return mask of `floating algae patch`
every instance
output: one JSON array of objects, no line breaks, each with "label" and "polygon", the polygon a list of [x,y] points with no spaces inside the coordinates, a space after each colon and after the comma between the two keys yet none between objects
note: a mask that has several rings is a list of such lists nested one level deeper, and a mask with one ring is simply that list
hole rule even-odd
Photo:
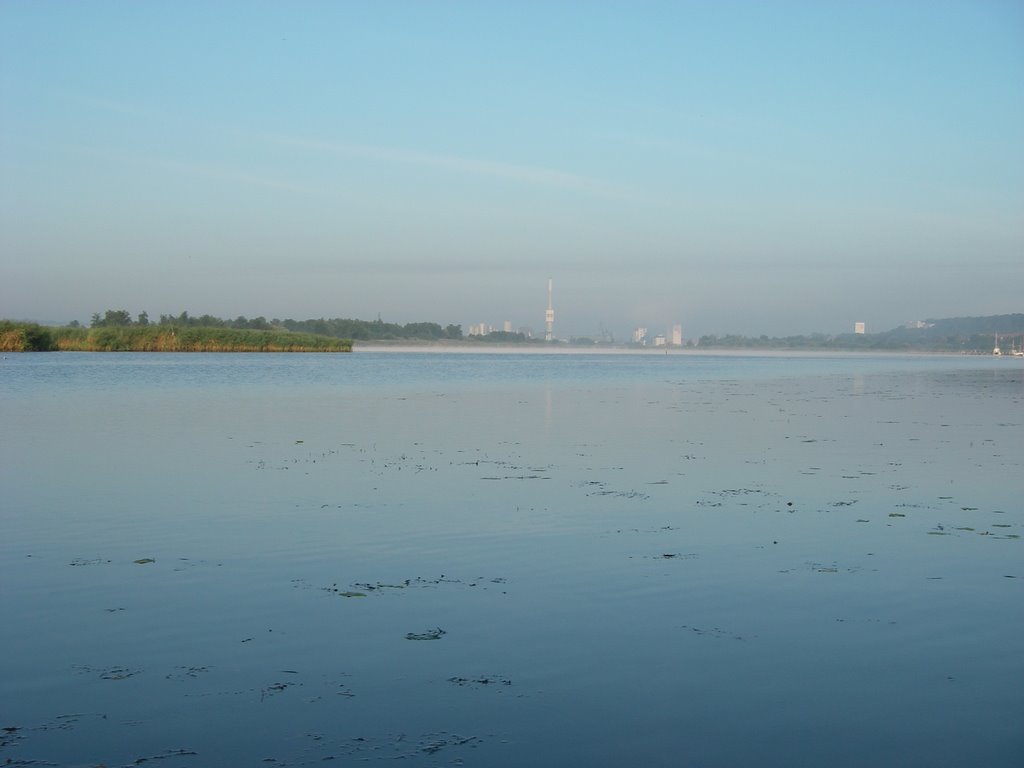
[{"label": "floating algae patch", "polygon": [[399,582],[356,582],[351,584],[348,589],[342,589],[336,583],[321,589],[325,591],[344,597],[366,597],[372,594],[381,594],[393,590],[403,590],[419,588],[432,588],[451,585],[465,587],[475,587],[483,585],[485,589],[488,584],[501,585],[506,583],[507,579],[503,577],[489,577],[479,576],[467,579],[451,578],[443,574],[435,578],[418,577],[405,579]]},{"label": "floating algae patch", "polygon": [[589,496],[602,496],[618,498],[635,499],[647,500],[651,496],[635,490],[619,490],[603,489],[586,494]]},{"label": "floating algae patch", "polygon": [[[262,762],[269,766],[310,765],[314,763],[340,761],[348,765],[344,758],[350,758],[350,762],[405,761],[420,765],[419,759],[429,756],[436,760],[441,758],[433,757],[444,750],[451,751],[452,757],[444,764],[463,765],[464,759],[458,756],[460,750],[473,749],[485,743],[481,736],[466,736],[445,731],[418,734],[405,732],[380,735],[361,735],[338,740],[329,732],[310,732],[305,734],[307,743],[303,762],[299,763],[273,757],[264,758]],[[430,765],[441,764],[432,761]]]},{"label": "floating algae patch", "polygon": [[724,639],[744,640],[744,637],[715,627],[708,629],[686,625],[682,625],[681,628],[689,631],[696,635],[708,636],[720,639]]},{"label": "floating algae patch", "polygon": [[118,666],[105,668],[97,668],[86,665],[76,665],[74,668],[79,672],[85,674],[96,674],[100,679],[117,681],[127,679],[139,674],[141,670]]},{"label": "floating algae patch", "polygon": [[446,634],[446,631],[438,627],[437,628],[420,633],[415,633],[411,632],[406,634],[405,639],[418,641],[435,640],[439,639]]},{"label": "floating algae patch", "polygon": [[198,756],[198,752],[185,748],[167,749],[160,753],[144,757],[137,758],[131,765],[141,765],[147,762],[167,759],[173,757]]},{"label": "floating algae patch", "polygon": [[512,686],[512,680],[501,676],[488,675],[470,678],[455,676],[448,678],[448,681],[460,687],[485,687]]},{"label": "floating algae patch", "polygon": [[0,748],[12,746],[23,739],[24,735],[18,733],[23,729],[19,726],[8,726],[0,729]]},{"label": "floating algae patch", "polygon": [[349,598],[367,597],[367,592],[377,592],[388,589],[405,589],[407,585],[403,584],[378,583],[373,584],[369,583],[358,583],[351,585],[353,589],[347,589],[339,588],[336,583],[322,588],[322,590],[342,597]]},{"label": "floating algae patch", "polygon": [[376,582],[378,583],[358,583],[352,585],[358,589],[370,591],[376,591],[390,589],[404,589],[410,585],[409,580],[405,583],[399,584]]},{"label": "floating algae patch", "polygon": [[263,687],[260,691],[260,701],[262,702],[267,698],[284,691],[293,686],[302,686],[302,683],[282,682],[275,682]]},{"label": "floating algae patch", "polygon": [[175,668],[175,671],[165,675],[165,679],[172,680],[177,680],[196,679],[201,675],[210,671],[210,668],[205,666],[180,666]]},{"label": "floating algae patch", "polygon": [[96,558],[88,559],[78,558],[71,561],[69,565],[78,567],[83,566],[92,566],[112,563],[111,561],[103,558]]}]

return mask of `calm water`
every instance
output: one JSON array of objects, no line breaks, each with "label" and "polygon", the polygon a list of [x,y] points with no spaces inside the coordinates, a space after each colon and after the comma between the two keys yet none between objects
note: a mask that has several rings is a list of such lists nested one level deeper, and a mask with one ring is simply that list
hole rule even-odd
[{"label": "calm water", "polygon": [[406,765],[534,766],[1020,766],[1024,752],[1024,362],[1011,359],[922,357],[446,354],[360,352],[350,355],[27,354],[0,360],[0,728],[0,763],[19,765],[291,766],[402,760]]}]

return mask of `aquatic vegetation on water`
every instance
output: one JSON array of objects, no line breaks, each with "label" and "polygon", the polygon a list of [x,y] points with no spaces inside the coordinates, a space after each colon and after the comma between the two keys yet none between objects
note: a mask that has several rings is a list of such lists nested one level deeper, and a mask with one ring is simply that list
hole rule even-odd
[{"label": "aquatic vegetation on water", "polygon": [[476,687],[483,686],[512,686],[512,680],[499,676],[480,676],[472,678],[454,676],[447,679],[457,686],[472,686]]},{"label": "aquatic vegetation on water", "polygon": [[423,632],[417,633],[410,632],[405,635],[405,639],[410,640],[422,641],[429,640],[436,640],[448,633],[439,627],[434,629]]},{"label": "aquatic vegetation on water", "polygon": [[100,679],[117,681],[127,679],[139,674],[141,670],[118,666],[105,668],[96,668],[85,665],[78,665],[74,667],[78,672],[88,674],[96,674]]}]

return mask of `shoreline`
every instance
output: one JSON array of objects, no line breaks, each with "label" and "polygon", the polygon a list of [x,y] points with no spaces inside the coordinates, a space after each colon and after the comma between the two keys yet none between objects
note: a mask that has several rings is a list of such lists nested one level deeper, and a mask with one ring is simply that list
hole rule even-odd
[{"label": "shoreline", "polygon": [[710,357],[717,356],[740,357],[870,357],[987,357],[991,355],[929,350],[880,350],[769,348],[761,349],[724,348],[639,348],[623,345],[619,346],[525,345],[503,345],[445,340],[416,342],[402,341],[353,341],[352,353],[478,354],[543,355],[614,355],[664,357]]}]

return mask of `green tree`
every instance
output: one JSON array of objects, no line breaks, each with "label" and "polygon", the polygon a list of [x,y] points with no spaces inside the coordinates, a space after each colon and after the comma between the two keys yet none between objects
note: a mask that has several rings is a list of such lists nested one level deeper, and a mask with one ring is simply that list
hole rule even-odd
[{"label": "green tree", "polygon": [[102,318],[97,312],[93,314],[91,323],[93,327],[124,327],[132,325],[131,317],[127,310],[107,310]]},{"label": "green tree", "polygon": [[428,339],[438,339],[444,337],[444,330],[439,324],[430,322],[422,322],[418,323],[409,323],[404,326],[403,331],[404,335],[411,338]]}]

